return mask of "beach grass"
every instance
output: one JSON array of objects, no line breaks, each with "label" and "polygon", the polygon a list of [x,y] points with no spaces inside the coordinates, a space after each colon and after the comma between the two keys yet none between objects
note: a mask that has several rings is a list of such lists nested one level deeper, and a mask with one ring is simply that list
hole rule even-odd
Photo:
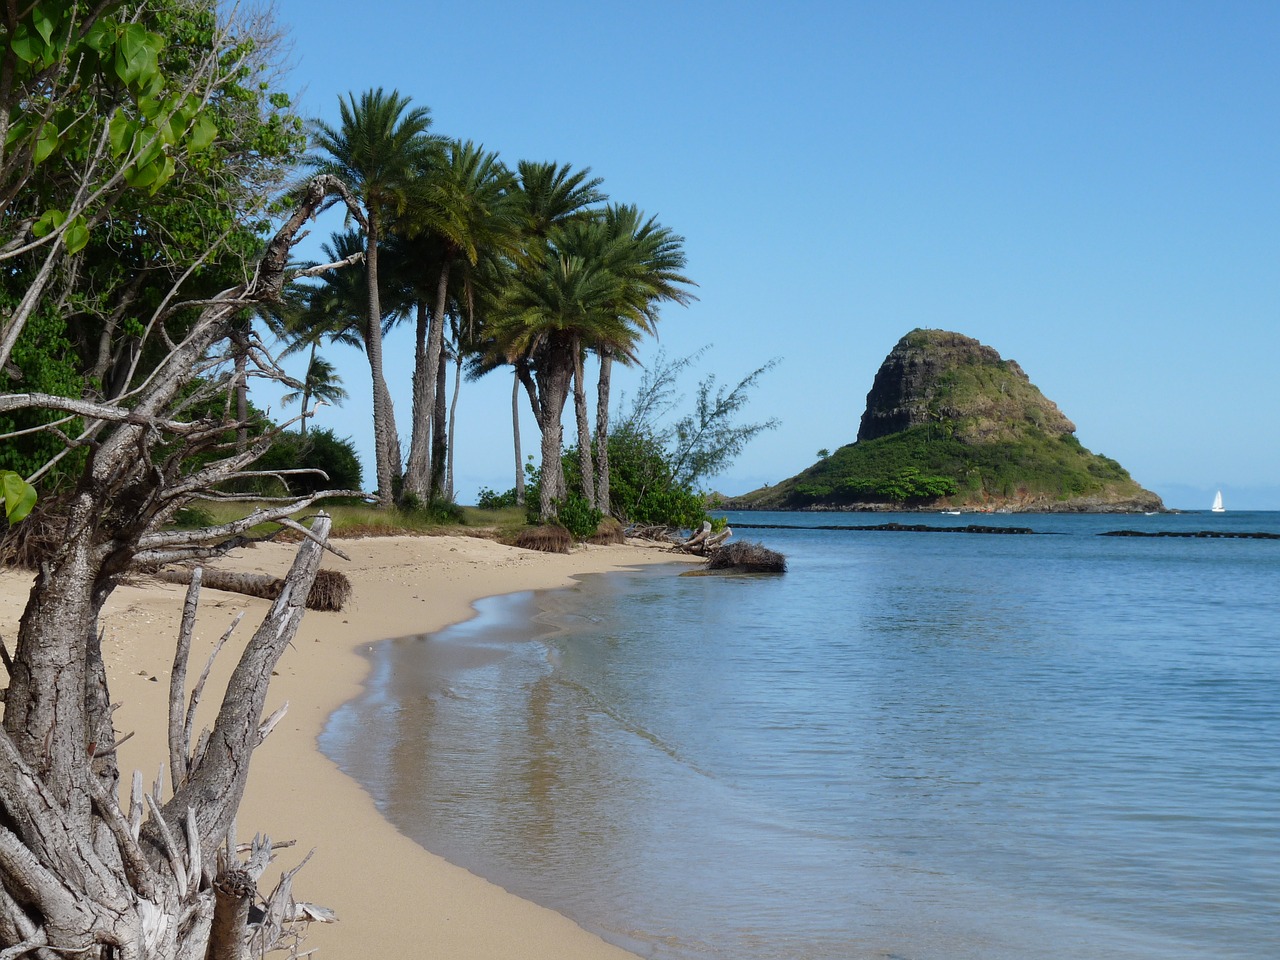
[{"label": "beach grass", "polygon": [[[527,521],[524,507],[514,507],[495,510],[466,506],[442,510],[393,508],[379,509],[367,504],[344,501],[332,501],[312,506],[298,517],[304,519],[322,510],[332,518],[332,537],[349,538],[369,536],[424,535],[452,535],[473,536],[513,543]],[[222,524],[245,517],[261,504],[254,502],[211,502],[183,512],[177,519],[177,525],[191,527]],[[278,529],[278,524],[264,523],[252,529],[249,535],[264,536]]]}]

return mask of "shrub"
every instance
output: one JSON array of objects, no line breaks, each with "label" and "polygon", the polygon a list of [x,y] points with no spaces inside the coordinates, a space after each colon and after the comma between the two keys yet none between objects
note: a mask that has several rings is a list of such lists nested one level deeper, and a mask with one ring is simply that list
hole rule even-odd
[{"label": "shrub", "polygon": [[517,506],[518,504],[516,491],[514,487],[503,493],[498,493],[486,487],[482,487],[479,492],[476,506],[481,509],[490,510],[497,510]]},{"label": "shrub", "polygon": [[[318,474],[301,474],[287,476],[288,492],[295,494],[307,494],[326,489],[360,490],[362,485],[362,469],[351,439],[337,438],[331,429],[314,429],[305,435],[290,432],[281,434],[253,468],[262,471],[307,468],[323,470],[328,479]],[[280,493],[279,482],[269,478],[260,478],[257,493]]]},{"label": "shrub", "polygon": [[575,540],[584,540],[594,534],[603,516],[602,512],[589,506],[584,497],[576,493],[570,493],[564,502],[559,504],[557,512],[558,520],[569,532]]}]

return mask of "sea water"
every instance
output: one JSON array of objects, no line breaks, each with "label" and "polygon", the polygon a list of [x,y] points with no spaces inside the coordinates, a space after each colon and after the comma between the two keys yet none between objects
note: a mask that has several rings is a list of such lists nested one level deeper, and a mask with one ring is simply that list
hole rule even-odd
[{"label": "sea water", "polygon": [[[788,556],[786,575],[684,576],[669,566],[587,578],[576,589],[487,600],[465,625],[375,646],[366,695],[333,715],[321,747],[370,790],[387,818],[425,846],[645,956],[683,960],[902,958],[906,960],[1026,960],[1091,957],[1173,960],[1280,957],[1280,540],[1099,537],[1104,530],[1280,532],[1275,513],[1141,517],[734,514],[733,523],[779,524],[777,528],[735,530]],[[1034,535],[818,529],[889,522],[1034,527]]]}]

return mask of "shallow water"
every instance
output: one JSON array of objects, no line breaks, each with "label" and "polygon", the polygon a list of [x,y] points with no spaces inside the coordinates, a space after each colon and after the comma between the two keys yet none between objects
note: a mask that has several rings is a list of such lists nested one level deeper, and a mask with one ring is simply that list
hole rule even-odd
[{"label": "shallow water", "polygon": [[1280,596],[1280,541],[1099,538],[1100,529],[1280,530],[1280,516],[1234,513],[1219,517],[998,517],[981,522],[1046,531],[1036,537],[817,530],[815,526],[888,522],[972,523],[973,517],[738,514],[734,522],[804,524],[811,529],[737,529],[789,556],[786,576],[688,578],[665,568],[590,578],[577,589],[483,601],[474,620],[438,634],[377,645],[367,695],[333,715],[321,747],[369,788],[390,820],[425,846],[646,956],[684,960],[834,958],[1251,958],[1280,955]]}]

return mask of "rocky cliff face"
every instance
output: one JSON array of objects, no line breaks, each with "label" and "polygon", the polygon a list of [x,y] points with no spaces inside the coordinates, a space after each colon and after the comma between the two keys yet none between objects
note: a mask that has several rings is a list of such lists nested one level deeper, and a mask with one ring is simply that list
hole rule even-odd
[{"label": "rocky cliff face", "polygon": [[914,426],[947,423],[955,436],[978,442],[1000,439],[1023,425],[1033,425],[1049,435],[1073,434],[1076,426],[1062,414],[1056,405],[1042,395],[1015,361],[1002,359],[995,350],[961,334],[945,331],[916,329],[902,338],[885,359],[874,379],[857,436],[859,443],[904,431]]}]

